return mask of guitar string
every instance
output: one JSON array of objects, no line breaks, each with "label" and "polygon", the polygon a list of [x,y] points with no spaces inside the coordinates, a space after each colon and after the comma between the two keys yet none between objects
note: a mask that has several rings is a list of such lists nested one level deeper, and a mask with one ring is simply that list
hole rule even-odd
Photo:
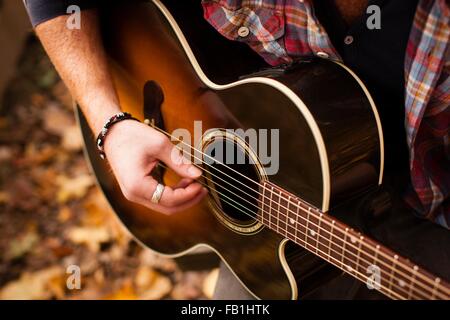
[{"label": "guitar string", "polygon": [[[264,188],[264,186],[226,165],[217,160],[205,153],[204,153],[167,132],[155,126],[151,127],[170,137],[177,140],[181,143],[187,146],[196,152],[208,157],[213,160],[218,162],[228,169],[235,172],[255,184]],[[226,176],[243,185],[250,189],[251,191],[255,192],[255,191],[245,184],[238,180],[228,175],[221,171],[199,158],[192,154],[193,157],[209,167],[213,168],[213,169],[222,173]],[[396,263],[398,265],[402,265],[409,269],[412,267],[400,261],[394,259],[381,251],[380,254],[384,256],[386,259]],[[435,281],[431,280],[421,273],[417,274],[417,275],[430,284],[435,286]],[[197,164],[192,164],[195,166],[208,173],[213,174]],[[287,199],[283,199],[289,204],[293,204],[295,206],[299,206]],[[362,244],[369,249],[374,250],[369,245],[364,242]],[[292,213],[297,214],[286,207],[282,207]],[[246,194],[260,202],[260,200],[246,193]],[[256,193],[266,198],[262,193],[256,192]],[[323,221],[329,226],[331,226],[329,222]],[[237,188],[230,183],[225,181],[227,183],[237,189]],[[302,211],[307,212],[307,211],[300,207]],[[388,267],[391,268],[391,266],[384,264]],[[412,277],[407,275],[405,276],[410,278]],[[179,145],[175,147],[180,148]],[[273,190],[269,192],[274,193]],[[352,247],[356,248],[355,246]]]},{"label": "guitar string", "polygon": [[[330,242],[332,237],[338,239],[338,237],[332,233],[329,232],[325,229],[318,227],[318,235],[322,238]],[[304,240],[297,236],[291,233],[287,230],[284,230],[289,234],[299,241],[305,243],[305,249],[314,253],[314,251],[319,251],[324,252],[317,247],[316,250],[308,249],[307,245],[313,246]],[[434,292],[435,287],[432,288],[425,294],[417,288],[412,286],[415,281],[411,281],[411,288],[415,293],[413,294],[421,294],[425,296]],[[329,249],[339,255],[342,255],[344,252],[349,253],[355,257],[358,255],[354,253],[346,248],[346,246],[343,246],[343,250],[339,251],[331,248]],[[255,217],[249,213],[227,201],[222,199],[225,202],[241,212],[250,218],[255,219]],[[391,278],[388,282],[392,289],[392,284],[394,284],[396,288],[401,290],[405,295],[407,290],[400,286],[400,288]],[[247,210],[251,210],[247,207],[246,207],[230,198],[226,195],[216,191],[220,195],[225,197],[231,201],[244,208]],[[371,258],[369,254],[363,251],[352,245],[344,239],[343,242],[350,245],[354,248]],[[319,229],[323,230],[329,234],[331,238],[327,239],[325,236],[321,235]],[[359,256],[360,260],[370,265],[373,263],[363,257]],[[298,230],[295,231],[300,234],[305,236],[305,239],[310,236],[308,234]],[[324,253],[323,254],[327,257],[333,258],[337,261],[340,261],[331,255]],[[444,300],[445,296],[438,292],[434,294],[439,296]],[[340,269],[350,274],[351,275],[352,273],[346,270],[341,265]],[[404,278],[408,278],[411,280],[411,276],[403,274]],[[215,184],[217,184],[210,179],[205,176],[202,176],[206,179],[210,181]],[[262,216],[262,219],[267,221],[269,224],[272,223],[267,219]],[[200,181],[197,181],[204,186],[208,186],[208,185]],[[390,266],[380,260],[380,262],[389,267]],[[167,168],[165,165],[159,164],[159,165]],[[341,261],[340,264],[345,265],[343,261]],[[283,221],[281,219],[275,218],[279,221]],[[396,273],[401,273],[397,269]],[[354,271],[359,273],[357,270],[353,269]],[[267,225],[271,230],[270,225]],[[345,258],[344,255],[342,260]],[[303,217],[299,216],[305,220]],[[318,224],[313,224],[316,226]],[[338,265],[335,266],[339,267]],[[259,207],[256,208],[259,209]]]}]

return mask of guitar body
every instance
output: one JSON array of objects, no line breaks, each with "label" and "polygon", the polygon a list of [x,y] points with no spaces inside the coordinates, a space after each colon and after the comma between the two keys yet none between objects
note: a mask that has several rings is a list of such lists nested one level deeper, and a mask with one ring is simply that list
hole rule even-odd
[{"label": "guitar body", "polygon": [[[174,1],[150,1],[144,3],[109,9],[102,18],[105,45],[110,61],[111,70],[123,110],[131,113],[142,120],[151,118],[168,133],[183,127],[194,136],[193,145],[213,143],[212,137],[226,140],[219,130],[213,130],[210,135],[196,135],[194,121],[201,121],[203,131],[216,128],[279,130],[279,170],[274,174],[267,174],[266,167],[257,164],[250,170],[255,177],[269,181],[300,197],[323,212],[332,212],[344,206],[347,201],[376,188],[381,182],[383,167],[383,142],[379,120],[370,97],[356,77],[344,67],[331,61],[319,59],[306,60],[284,69],[269,69],[261,74],[238,78],[266,67],[260,58],[242,44],[226,40],[201,19],[200,1],[183,1],[181,5]],[[100,187],[117,215],[134,237],[148,248],[167,256],[176,257],[203,245],[214,250],[255,297],[266,299],[295,299],[303,297],[340,272],[320,258],[238,211],[211,187],[210,195],[200,204],[184,212],[167,216],[128,201],[123,196],[106,162],[98,156],[93,135],[78,108],[78,115],[85,141],[87,155]],[[165,184],[173,184],[180,178],[170,171],[165,171],[162,178]],[[248,211],[252,217],[258,216],[258,209]],[[246,184],[245,180],[236,175],[237,183]],[[200,44],[203,40],[207,49],[203,51]]]}]

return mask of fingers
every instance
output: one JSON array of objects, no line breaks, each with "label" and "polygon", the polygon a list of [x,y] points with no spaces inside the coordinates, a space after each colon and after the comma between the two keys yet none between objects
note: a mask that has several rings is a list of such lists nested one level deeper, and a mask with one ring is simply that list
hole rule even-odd
[{"label": "fingers", "polygon": [[162,195],[158,204],[153,203],[151,200],[158,184],[158,183],[152,176],[146,176],[143,180],[136,184],[136,187],[132,189],[132,196],[126,198],[129,200],[135,202],[162,213],[169,214],[185,209],[199,202],[207,194],[207,190],[198,183],[193,182],[193,180],[188,178],[182,179],[175,187],[165,186]]},{"label": "fingers", "polygon": [[185,210],[197,204],[207,195],[208,191],[204,188],[202,188],[201,191],[196,197],[189,201],[180,205],[173,207],[164,207],[160,205],[157,205],[154,209],[164,214],[170,215],[171,214]]},{"label": "fingers", "polygon": [[168,166],[173,170],[179,175],[183,177],[188,178],[195,179],[201,176],[202,173],[201,170],[194,165],[187,159],[182,154],[179,149],[175,146],[167,139],[167,144],[165,144],[159,158]]}]

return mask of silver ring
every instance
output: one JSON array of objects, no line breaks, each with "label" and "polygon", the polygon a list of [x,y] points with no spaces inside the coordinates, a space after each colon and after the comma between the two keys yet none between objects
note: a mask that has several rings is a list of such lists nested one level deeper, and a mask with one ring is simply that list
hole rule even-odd
[{"label": "silver ring", "polygon": [[156,189],[153,194],[151,200],[152,203],[158,204],[161,198],[165,187],[164,185],[159,183],[156,188]]}]

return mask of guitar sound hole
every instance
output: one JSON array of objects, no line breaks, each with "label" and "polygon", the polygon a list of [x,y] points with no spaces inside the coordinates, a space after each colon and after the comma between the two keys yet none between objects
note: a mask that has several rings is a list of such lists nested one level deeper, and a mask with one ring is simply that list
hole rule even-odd
[{"label": "guitar sound hole", "polygon": [[207,174],[207,182],[214,201],[217,208],[223,213],[233,222],[244,225],[249,224],[255,221],[258,210],[258,198],[259,192],[258,185],[260,180],[256,164],[251,159],[246,151],[239,145],[232,141],[226,140],[218,139],[208,145],[204,151],[212,158],[206,157],[208,164],[203,165]]}]

